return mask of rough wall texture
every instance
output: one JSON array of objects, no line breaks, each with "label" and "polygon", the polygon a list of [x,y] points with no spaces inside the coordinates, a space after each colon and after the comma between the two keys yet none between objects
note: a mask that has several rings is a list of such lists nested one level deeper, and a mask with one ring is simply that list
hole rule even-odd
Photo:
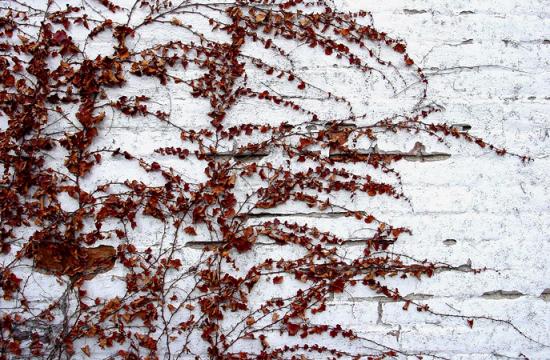
[{"label": "rough wall texture", "polygon": [[[428,99],[445,110],[430,117],[430,121],[453,124],[517,153],[530,155],[535,160],[527,165],[512,157],[501,157],[468,144],[457,143],[441,144],[428,137],[422,140],[428,154],[440,154],[424,160],[415,155],[395,166],[402,174],[404,192],[410,197],[411,204],[360,198],[348,200],[351,204],[369,200],[377,216],[411,228],[414,234],[393,245],[392,251],[421,259],[444,262],[457,267],[428,279],[387,279],[408,298],[419,300],[444,313],[489,316],[512,321],[517,329],[503,323],[479,320],[470,329],[462,319],[444,318],[414,311],[403,312],[403,302],[390,302],[365,291],[353,288],[335,296],[327,311],[317,320],[340,318],[339,322],[386,344],[410,353],[425,352],[456,359],[521,358],[550,359],[550,329],[550,191],[547,178],[550,167],[550,85],[550,2],[543,0],[368,1],[364,0],[342,0],[337,5],[342,8],[370,10],[377,27],[407,41],[410,52],[429,77]],[[405,89],[397,96],[375,90],[379,84],[365,81],[354,70],[313,59],[296,46],[294,69],[314,83],[348,97],[359,113],[366,112],[372,118],[379,118],[414,106],[417,98],[414,85]],[[132,119],[117,119],[107,128],[98,146],[118,147],[145,158],[154,158],[153,150],[161,146],[177,146],[180,136],[158,122],[137,122]],[[135,80],[136,92],[148,94],[161,108],[170,109],[174,122],[183,127],[191,127],[203,121],[207,104],[173,88],[160,87],[154,80]],[[292,207],[276,210],[282,217],[311,224],[349,238],[361,237],[361,229],[336,215],[329,216],[311,212],[307,208]],[[239,103],[228,116],[227,121],[236,124],[243,119],[261,121],[286,114],[275,109],[258,109],[254,103]],[[91,187],[101,179],[140,176],[139,170],[112,160],[84,180]],[[115,294],[120,283],[108,272],[87,284],[90,295]],[[377,144],[380,150],[410,152],[418,138],[381,137]],[[345,111],[313,95],[303,101],[313,107],[325,109],[327,118],[339,116]],[[36,275],[35,297],[39,300],[48,291],[57,292],[55,281],[46,276]],[[158,245],[158,228],[152,225],[135,236],[145,245]],[[173,36],[160,30],[140,34],[139,46]],[[200,170],[189,160],[181,169],[191,178],[200,178]],[[191,259],[198,255],[200,244],[188,243],[186,256]],[[264,257],[273,250],[267,245],[246,256]],[[89,45],[88,51],[100,53],[104,47],[100,41]],[[487,268],[478,275],[466,270]],[[518,335],[518,330],[535,341]]]},{"label": "rough wall texture", "polygon": [[[451,270],[424,282],[397,283],[398,288],[411,297],[423,298],[434,307],[463,313],[484,312],[515,320],[518,326],[542,342],[548,343],[550,310],[547,254],[550,250],[548,205],[550,196],[546,178],[550,163],[548,131],[550,35],[548,1],[359,1],[347,0],[346,5],[355,8],[365,7],[372,11],[376,24],[389,32],[407,39],[410,50],[429,72],[429,99],[445,107],[440,119],[446,122],[471,125],[473,133],[485,136],[492,142],[504,145],[513,151],[530,153],[536,160],[526,167],[510,159],[497,160],[468,147],[451,149],[452,157],[445,161],[406,164],[402,166],[407,191],[411,194],[414,214],[403,214],[398,209],[386,216],[394,216],[412,227],[417,235],[395,246],[421,258],[439,259],[452,264],[495,269],[476,275]],[[335,309],[349,308],[354,325],[370,331],[393,332],[397,346],[410,350],[429,350],[443,353],[455,358],[480,358],[517,357],[522,353],[531,358],[550,358],[550,350],[511,339],[507,330],[495,324],[480,323],[471,330],[448,321],[402,311],[399,304],[387,303],[357,294],[348,294],[334,304]]]}]

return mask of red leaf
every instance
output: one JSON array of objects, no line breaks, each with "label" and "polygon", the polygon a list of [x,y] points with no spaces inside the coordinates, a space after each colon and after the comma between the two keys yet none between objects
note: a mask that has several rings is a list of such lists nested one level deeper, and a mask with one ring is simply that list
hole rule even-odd
[{"label": "red leaf", "polygon": [[13,75],[9,74],[4,78],[4,85],[7,87],[11,87],[15,85],[15,79]]},{"label": "red leaf", "polygon": [[336,279],[331,285],[330,289],[335,293],[342,293],[344,289],[345,285],[345,281],[342,279]]},{"label": "red leaf", "polygon": [[189,226],[184,229],[185,233],[189,235],[196,236],[197,234],[194,228],[190,226]]},{"label": "red leaf", "polygon": [[65,31],[61,30],[58,30],[53,36],[52,38],[56,44],[61,44],[63,41],[67,39],[67,35]]},{"label": "red leaf", "polygon": [[295,336],[298,332],[300,330],[300,326],[296,324],[291,323],[287,323],[287,330],[290,336]]},{"label": "red leaf", "polygon": [[405,53],[406,49],[406,45],[401,43],[398,43],[393,47],[396,52],[401,53]]}]

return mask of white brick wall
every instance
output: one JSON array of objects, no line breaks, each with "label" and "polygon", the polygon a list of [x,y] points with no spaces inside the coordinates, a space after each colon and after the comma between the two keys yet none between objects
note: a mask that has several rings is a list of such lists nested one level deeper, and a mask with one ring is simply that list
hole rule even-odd
[{"label": "white brick wall", "polygon": [[[429,162],[400,162],[395,166],[402,174],[405,193],[411,198],[411,205],[358,195],[348,206],[364,208],[373,205],[375,216],[413,229],[413,235],[400,239],[391,250],[422,260],[440,261],[456,266],[457,270],[440,272],[430,279],[387,279],[388,284],[398,287],[403,296],[428,304],[436,311],[471,316],[488,316],[513,322],[517,329],[494,321],[477,320],[471,330],[463,320],[417,312],[413,306],[406,312],[402,310],[403,303],[388,302],[363,288],[352,288],[334,297],[326,312],[313,319],[315,323],[337,319],[344,326],[408,353],[422,352],[454,359],[476,359],[511,358],[550,359],[550,189],[547,178],[550,171],[550,2],[546,0],[383,0],[338,0],[336,5],[343,9],[369,9],[378,28],[406,41],[411,55],[425,70],[429,78],[428,101],[443,107],[444,111],[429,117],[428,121],[471,125],[470,133],[516,153],[529,155],[536,160],[525,165],[513,157],[501,157],[470,144],[458,142],[442,145],[429,138],[421,138],[428,151],[452,154],[448,160]],[[358,113],[367,112],[370,120],[413,106],[418,93],[414,88],[396,97],[379,89],[379,83],[369,82],[354,70],[344,67],[335,67],[319,54],[319,61],[298,46],[294,51],[296,72],[339,95],[347,95]],[[201,179],[202,171],[192,159],[184,163],[155,155],[153,149],[180,144],[179,134],[151,119],[126,119],[120,117],[106,123],[94,147],[112,146],[179,168],[190,178]],[[170,109],[173,123],[189,128],[206,124],[207,102],[193,98],[172,83],[166,89],[153,79],[134,78],[130,89],[125,88],[124,95],[132,91],[150,96],[160,109]],[[288,219],[311,224],[345,237],[359,236],[358,225],[343,219],[321,217],[297,206],[276,210],[286,213]],[[92,188],[102,179],[124,179],[144,176],[134,164],[107,159],[84,180],[80,186]],[[244,100],[228,113],[227,124],[237,124],[244,120],[258,122],[283,118],[290,113]],[[123,284],[107,272],[86,284],[90,296],[115,295]],[[403,135],[379,138],[378,147],[386,151],[409,151],[419,138]],[[44,296],[43,289],[62,291],[49,276],[37,274],[31,281],[29,295],[39,301]],[[345,106],[328,103],[312,94],[311,99],[302,102],[329,117],[345,114]],[[134,238],[144,246],[158,244],[158,228],[144,222]],[[156,29],[138,34],[136,47],[175,37],[173,33]],[[261,246],[246,257],[256,258],[294,256],[278,247]],[[88,45],[89,54],[107,49],[108,36],[100,36],[97,43]],[[199,250],[189,247],[184,256],[189,261],[199,255]],[[487,271],[476,274],[460,270],[487,267]],[[304,120],[293,112],[291,121]],[[358,250],[350,245],[344,251]]]},{"label": "white brick wall", "polygon": [[[344,4],[356,9],[365,8],[372,11],[376,25],[407,40],[409,50],[429,73],[429,99],[445,108],[444,112],[435,116],[448,123],[464,123],[472,126],[471,133],[485,137],[490,142],[503,145],[512,151],[531,154],[536,160],[525,166],[510,158],[498,158],[473,147],[460,145],[451,147],[452,157],[447,161],[427,163],[404,163],[399,166],[415,210],[413,214],[396,212],[393,221],[411,226],[415,235],[395,245],[396,251],[411,254],[418,258],[436,259],[457,265],[470,264],[474,267],[487,267],[495,270],[475,275],[453,271],[442,273],[428,280],[392,280],[402,293],[420,297],[434,309],[462,314],[490,314],[501,319],[510,319],[529,336],[545,344],[549,343],[550,306],[548,295],[550,269],[547,258],[550,248],[548,201],[550,197],[546,177],[549,167],[549,120],[550,21],[548,1],[348,1]],[[379,308],[380,317],[371,323],[378,329],[399,334],[397,346],[408,351],[428,351],[452,358],[477,359],[525,356],[534,359],[550,358],[550,349],[525,341],[497,323],[477,322],[471,330],[458,321],[438,318],[414,311],[403,312],[400,304],[383,302]],[[340,300],[371,304],[375,300],[353,293]],[[457,242],[444,242],[452,238]]]}]

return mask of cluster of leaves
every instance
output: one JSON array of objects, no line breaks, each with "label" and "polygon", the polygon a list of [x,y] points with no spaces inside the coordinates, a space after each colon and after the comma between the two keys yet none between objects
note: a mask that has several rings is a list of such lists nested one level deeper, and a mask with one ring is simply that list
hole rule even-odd
[{"label": "cluster of leaves", "polygon": [[[59,6],[52,0],[41,6],[15,0],[0,8],[0,107],[2,126],[0,133],[0,161],[3,171],[0,187],[0,250],[3,260],[0,271],[3,304],[0,316],[0,358],[31,357],[63,358],[79,353],[96,357],[96,351],[125,359],[199,357],[219,359],[356,358],[378,359],[403,354],[337,324],[316,324],[309,320],[326,309],[331,297],[357,285],[391,299],[403,300],[398,291],[383,284],[385,276],[432,276],[437,269],[450,266],[406,258],[389,252],[387,248],[410,230],[381,221],[368,210],[348,207],[332,200],[331,195],[345,193],[407,201],[400,189],[400,176],[391,166],[403,156],[356,150],[352,144],[365,139],[373,143],[380,132],[426,133],[440,139],[455,137],[505,153],[480,139],[443,124],[430,124],[423,120],[438,108],[424,107],[400,116],[360,125],[349,100],[318,88],[289,67],[272,64],[245,51],[251,45],[293,63],[285,43],[308,45],[316,56],[339,60],[367,76],[378,76],[392,85],[381,68],[393,73],[404,67],[423,87],[420,98],[425,98],[427,78],[409,55],[405,43],[373,27],[369,12],[338,13],[330,1],[277,0],[199,1],[134,0],[128,9],[107,0],[86,1],[82,6]],[[122,117],[154,119],[180,135],[180,147],[159,147],[154,154],[159,158],[195,159],[203,166],[205,181],[187,181],[185,175],[157,161],[116,148],[94,146],[106,132],[108,121]],[[156,78],[161,86],[174,86],[210,103],[205,124],[189,129],[177,124],[169,112],[155,110],[146,94],[114,96],[130,88],[135,78]],[[352,241],[310,225],[291,222],[264,213],[290,205],[363,223],[370,235]],[[324,120],[294,97],[247,85],[257,71],[274,80],[288,82],[300,94],[312,89],[349,108],[351,114],[347,119]],[[242,99],[254,99],[308,118],[305,122],[226,125],[228,112]],[[144,172],[162,180],[160,185],[147,183],[146,176],[119,181],[107,180],[89,184],[95,170],[110,161],[133,162]],[[67,288],[55,299],[42,298],[39,305],[29,298],[26,285],[34,272],[57,278]],[[123,295],[91,297],[85,285],[115,269],[125,285]],[[136,50],[136,35],[151,28],[182,32],[191,40],[175,39]],[[130,235],[143,230],[143,219],[162,224],[162,243],[147,248]],[[251,254],[263,247],[296,249],[292,258],[258,260]],[[327,338],[363,343],[364,353],[325,345]],[[186,261],[187,243],[203,244],[196,259]],[[100,40],[109,45],[107,51],[91,56],[87,49]],[[352,256],[341,251],[351,242],[362,250]],[[376,171],[395,182],[378,180],[364,169]],[[207,31],[191,25],[202,19],[211,28]],[[271,344],[269,340],[287,336],[289,342]],[[270,297],[259,303],[253,298],[264,292]],[[389,51],[397,60],[384,60],[382,51]],[[228,154],[224,151],[230,143],[239,144]],[[419,311],[431,311],[426,305],[415,304]]]}]

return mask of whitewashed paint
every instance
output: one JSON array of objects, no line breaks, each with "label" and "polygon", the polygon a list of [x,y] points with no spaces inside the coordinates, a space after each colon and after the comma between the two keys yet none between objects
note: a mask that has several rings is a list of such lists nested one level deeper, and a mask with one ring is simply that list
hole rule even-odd
[{"label": "whitewashed paint", "polygon": [[[501,157],[472,145],[461,143],[439,144],[429,138],[421,139],[428,151],[450,153],[451,159],[434,162],[403,162],[397,165],[412,205],[376,200],[373,212],[382,219],[410,227],[414,235],[399,240],[392,250],[415,257],[470,268],[489,268],[480,274],[456,271],[443,272],[423,281],[394,279],[387,281],[409,297],[422,300],[435,310],[466,315],[486,315],[512,321],[524,333],[541,343],[550,345],[550,188],[548,178],[550,163],[550,3],[546,0],[339,0],[339,8],[371,11],[377,28],[407,41],[409,54],[426,70],[429,80],[428,99],[446,110],[430,117],[429,121],[471,125],[470,132],[514,152],[531,156],[536,160],[526,165],[512,157]],[[455,359],[531,358],[550,359],[550,348],[525,339],[508,326],[490,321],[477,321],[472,330],[461,320],[437,317],[414,310],[402,311],[402,303],[386,302],[363,289],[354,288],[335,297],[327,312],[314,321],[338,318],[340,323],[406,352],[427,352]],[[334,67],[320,55],[317,59],[298,48],[294,51],[297,71],[313,82],[351,99],[358,108],[377,118],[414,104],[415,91],[393,98],[382,91],[373,95],[377,85],[366,83],[353,69]],[[118,147],[152,160],[155,147],[179,145],[179,134],[152,120],[118,118],[105,126],[101,138],[93,145]],[[173,122],[188,128],[206,123],[207,102],[190,98],[188,92],[171,85],[167,90],[151,79],[136,78],[125,91],[147,94],[163,108],[171,109]],[[134,165],[117,161],[105,163],[84,180],[83,186],[93,187],[100,179],[144,177]],[[287,113],[269,107],[260,109],[253,103],[240,103],[228,115],[228,123],[286,117]],[[304,209],[290,207],[285,210],[297,221],[305,221],[344,236],[357,235],[353,226],[335,220],[301,215]],[[109,273],[101,275],[86,285],[90,296],[114,296],[123,284]],[[27,289],[28,296],[37,300],[63,290],[50,276],[36,274]],[[380,138],[379,149],[409,151],[418,139],[406,136]],[[174,34],[158,29],[141,33],[136,46],[145,46],[151,42],[172,38]],[[145,247],[157,244],[156,228],[149,223],[133,238]],[[338,106],[312,99],[309,103],[328,117],[340,115]],[[173,163],[191,178],[200,178],[202,170],[194,162]],[[110,39],[100,36],[97,43],[88,46],[89,53],[101,53]],[[248,255],[260,258],[273,250],[267,247]],[[191,261],[198,251],[190,249],[184,256]],[[276,247],[281,257],[294,255]],[[366,199],[359,197],[354,203],[363,207]],[[159,158],[165,165],[173,160]]]}]

